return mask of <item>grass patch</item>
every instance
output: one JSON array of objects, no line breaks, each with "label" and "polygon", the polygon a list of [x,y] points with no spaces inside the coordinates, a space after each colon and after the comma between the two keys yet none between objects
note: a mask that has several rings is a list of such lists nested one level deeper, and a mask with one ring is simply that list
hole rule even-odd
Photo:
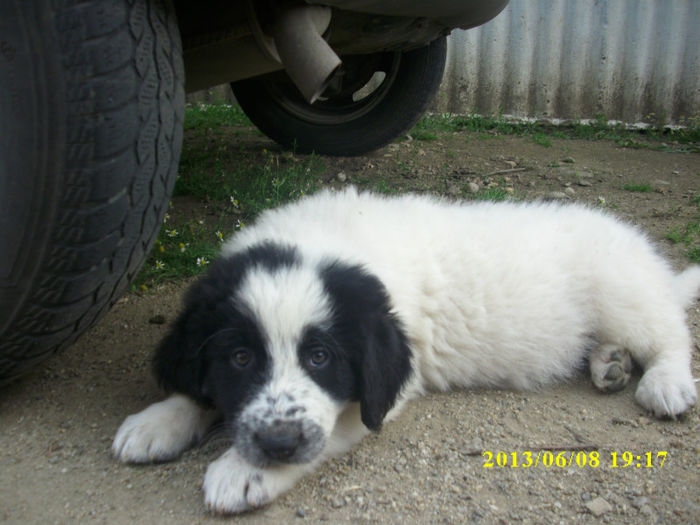
[{"label": "grass patch", "polygon": [[[152,251],[132,287],[144,291],[159,284],[197,275],[203,272],[217,254],[221,239],[202,220],[173,223],[166,222],[163,227]],[[223,234],[218,230],[220,234],[223,239]]]},{"label": "grass patch", "polygon": [[441,133],[465,132],[478,134],[479,139],[502,135],[530,136],[534,142],[546,147],[551,146],[551,139],[611,140],[621,147],[633,148],[637,149],[641,148],[673,152],[700,152],[700,122],[696,119],[686,122],[686,127],[680,129],[658,128],[649,128],[642,130],[628,130],[621,124],[611,125],[603,115],[599,115],[594,121],[586,123],[579,122],[571,125],[554,126],[540,121],[531,122],[509,121],[499,116],[481,116],[477,115],[461,116],[445,114],[425,115],[416,125],[410,133],[412,137],[427,136],[432,140]]},{"label": "grass patch", "polygon": [[199,104],[195,105],[187,105],[185,112],[184,130],[188,130],[236,126],[252,126],[252,123],[239,107],[228,104],[218,104],[214,105],[204,104]]},{"label": "grass patch", "polygon": [[542,133],[533,133],[532,138],[533,142],[544,147],[551,147],[552,144],[550,138],[546,135]]},{"label": "grass patch", "polygon": [[697,207],[698,212],[696,218],[690,221],[685,226],[678,226],[672,229],[666,234],[666,238],[675,244],[682,244],[685,248],[685,255],[691,262],[700,263],[700,193],[691,200]]},{"label": "grass patch", "polygon": [[478,191],[477,193],[471,194],[465,191],[464,195],[474,200],[481,201],[489,201],[498,202],[512,199],[513,195],[504,189],[499,187],[493,187],[491,188],[485,188]]}]

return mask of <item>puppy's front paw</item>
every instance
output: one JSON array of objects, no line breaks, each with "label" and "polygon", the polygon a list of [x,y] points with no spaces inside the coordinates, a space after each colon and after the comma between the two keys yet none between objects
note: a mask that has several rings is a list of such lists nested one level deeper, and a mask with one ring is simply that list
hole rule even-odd
[{"label": "puppy's front paw", "polygon": [[194,402],[182,396],[175,395],[159,403],[155,403],[139,413],[127,417],[118,430],[112,445],[112,450],[116,457],[124,462],[136,463],[173,460],[202,435],[213,419],[211,411],[206,411],[197,406]]},{"label": "puppy's front paw", "polygon": [[648,369],[644,374],[638,386],[635,396],[638,403],[652,412],[658,417],[674,417],[683,413],[695,404],[697,400],[697,391],[692,377],[689,371],[680,368],[676,370],[662,365],[658,365]]},{"label": "puppy's front paw", "polygon": [[298,465],[285,465],[262,469],[251,465],[242,458],[235,449],[231,448],[218,459],[210,464],[207,470],[203,485],[205,503],[212,511],[220,513],[240,513],[267,504],[292,487],[297,480],[304,474],[304,468]]}]

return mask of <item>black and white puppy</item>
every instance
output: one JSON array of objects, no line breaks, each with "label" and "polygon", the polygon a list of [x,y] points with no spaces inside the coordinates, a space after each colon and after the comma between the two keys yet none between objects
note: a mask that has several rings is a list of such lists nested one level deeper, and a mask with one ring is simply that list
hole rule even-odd
[{"label": "black and white puppy", "polygon": [[637,402],[658,416],[677,416],[691,407],[698,397],[690,369],[691,339],[683,310],[700,294],[700,266],[675,274],[640,232],[603,213],[582,207],[547,204],[458,204],[422,197],[386,198],[349,190],[339,193],[326,192],[265,214],[227,243],[220,258],[188,293],[184,310],[154,356],[156,378],[173,395],[126,419],[114,439],[113,451],[121,461],[138,463],[173,459],[200,439],[213,422],[223,417],[233,446],[209,466],[203,486],[206,505],[219,512],[239,512],[268,503],[331,455],[342,453],[399,411],[405,401],[430,389],[483,386],[529,390],[572,376],[587,360],[595,386],[606,391],[620,390],[629,382],[632,359],[645,370],[636,391]]}]

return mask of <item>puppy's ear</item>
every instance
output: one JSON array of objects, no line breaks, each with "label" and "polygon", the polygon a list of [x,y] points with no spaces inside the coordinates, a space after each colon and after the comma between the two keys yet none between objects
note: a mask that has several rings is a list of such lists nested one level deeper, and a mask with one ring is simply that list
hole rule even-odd
[{"label": "puppy's ear", "polygon": [[379,431],[385,416],[394,405],[398,395],[411,370],[410,353],[405,336],[396,319],[390,313],[383,313],[369,320],[366,335],[366,345],[361,366],[360,404],[362,422],[372,431]]},{"label": "puppy's ear", "polygon": [[155,353],[152,364],[153,373],[161,387],[168,392],[175,392],[184,394],[204,404],[208,404],[202,391],[203,361],[198,351],[202,341],[196,341],[192,329],[192,313],[187,311],[178,317],[173,327],[160,344]]},{"label": "puppy's ear", "polygon": [[403,385],[411,373],[410,350],[405,333],[398,318],[391,311],[391,302],[387,291],[381,280],[360,266],[346,264],[340,261],[330,261],[321,273],[327,291],[333,300],[335,336],[352,356],[356,377],[356,399],[360,401],[362,422],[371,430],[378,432],[388,411],[392,408]]},{"label": "puppy's ear", "polygon": [[240,277],[242,265],[237,257],[214,262],[206,275],[192,285],[185,295],[183,312],[179,315],[170,331],[156,350],[153,360],[153,372],[161,387],[167,391],[185,394],[202,403],[209,404],[206,392],[203,392],[203,383],[207,368],[205,345],[208,339],[218,330],[227,325],[231,318],[232,306],[231,295]]}]

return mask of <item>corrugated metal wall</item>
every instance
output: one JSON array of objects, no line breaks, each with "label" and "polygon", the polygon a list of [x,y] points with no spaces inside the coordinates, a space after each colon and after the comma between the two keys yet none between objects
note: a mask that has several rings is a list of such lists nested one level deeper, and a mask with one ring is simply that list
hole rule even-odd
[{"label": "corrugated metal wall", "polygon": [[511,0],[509,6],[496,18],[483,26],[467,31],[455,31],[450,38],[447,68],[437,106],[439,111],[569,119],[605,117],[630,123],[681,124],[700,114],[700,0]]},{"label": "corrugated metal wall", "polygon": [[[471,30],[453,32],[449,39],[447,68],[439,96],[433,109],[442,112],[492,114],[555,119],[594,119],[601,115],[610,120],[620,120],[628,123],[683,124],[692,118],[700,119],[700,0],[512,0],[505,10],[491,22]],[[206,101],[231,98],[227,85],[196,94],[187,100]]]}]

